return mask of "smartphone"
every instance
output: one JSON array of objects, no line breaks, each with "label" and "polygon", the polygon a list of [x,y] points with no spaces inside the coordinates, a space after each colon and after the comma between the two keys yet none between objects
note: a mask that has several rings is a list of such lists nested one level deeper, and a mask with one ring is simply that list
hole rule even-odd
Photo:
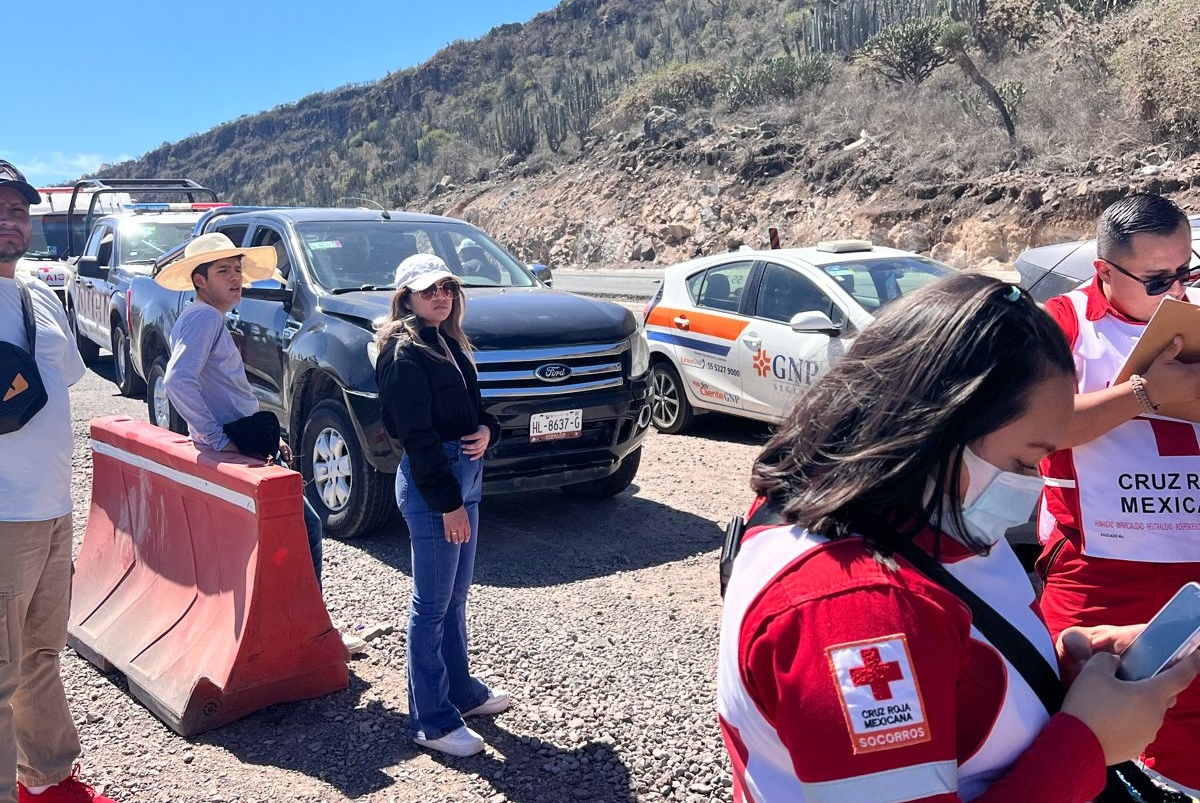
[{"label": "smartphone", "polygon": [[1153,618],[1146,627],[1127,647],[1120,655],[1117,677],[1124,680],[1142,680],[1152,677],[1185,657],[1200,646],[1200,583],[1190,582],[1182,587]]}]

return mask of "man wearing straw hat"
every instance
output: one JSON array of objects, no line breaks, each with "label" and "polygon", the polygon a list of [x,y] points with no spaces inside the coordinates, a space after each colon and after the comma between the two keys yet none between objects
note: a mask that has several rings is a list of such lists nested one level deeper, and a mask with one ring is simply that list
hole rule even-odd
[{"label": "man wearing straw hat", "polygon": [[[163,383],[172,404],[187,423],[191,440],[214,450],[239,452],[228,425],[259,413],[259,403],[247,379],[243,360],[225,324],[225,315],[240,302],[243,282],[276,278],[276,251],[271,247],[237,248],[224,233],[207,233],[194,238],[186,246],[182,257],[166,266],[154,279],[161,286],[178,291],[195,290],[195,300],[182,311],[174,325],[170,336],[172,351]],[[304,519],[318,587],[321,582],[322,552],[322,529],[320,519],[308,501],[304,500]],[[292,456],[286,443],[278,438],[278,421],[271,442],[286,460]]]}]

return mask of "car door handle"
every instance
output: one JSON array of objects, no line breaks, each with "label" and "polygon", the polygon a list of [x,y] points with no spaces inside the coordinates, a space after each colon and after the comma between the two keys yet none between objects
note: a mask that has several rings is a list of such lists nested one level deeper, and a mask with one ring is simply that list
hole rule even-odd
[{"label": "car door handle", "polygon": [[681,316],[674,317],[673,323],[676,327],[685,330],[690,329],[690,320],[685,316]]},{"label": "car door handle", "polygon": [[755,333],[751,332],[745,334],[742,339],[743,343],[749,348],[754,350],[758,350],[762,343],[762,338]]}]

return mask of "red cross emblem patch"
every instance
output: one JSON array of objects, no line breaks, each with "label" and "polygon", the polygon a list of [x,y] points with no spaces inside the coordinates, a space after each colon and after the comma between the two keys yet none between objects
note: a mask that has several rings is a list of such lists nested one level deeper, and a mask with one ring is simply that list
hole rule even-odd
[{"label": "red cross emblem patch", "polygon": [[926,717],[919,684],[914,674],[906,637],[902,633],[875,640],[838,645],[827,648],[827,656],[841,699],[854,754],[867,753],[927,742],[932,738]]}]

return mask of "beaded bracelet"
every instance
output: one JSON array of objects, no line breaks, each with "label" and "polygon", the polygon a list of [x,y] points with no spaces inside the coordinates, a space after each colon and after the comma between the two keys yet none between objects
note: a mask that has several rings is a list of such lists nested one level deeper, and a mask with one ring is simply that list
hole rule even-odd
[{"label": "beaded bracelet", "polygon": [[1149,415],[1155,414],[1159,406],[1152,403],[1148,394],[1144,378],[1139,375],[1135,374],[1130,377],[1130,383],[1135,397],[1143,413]]}]

